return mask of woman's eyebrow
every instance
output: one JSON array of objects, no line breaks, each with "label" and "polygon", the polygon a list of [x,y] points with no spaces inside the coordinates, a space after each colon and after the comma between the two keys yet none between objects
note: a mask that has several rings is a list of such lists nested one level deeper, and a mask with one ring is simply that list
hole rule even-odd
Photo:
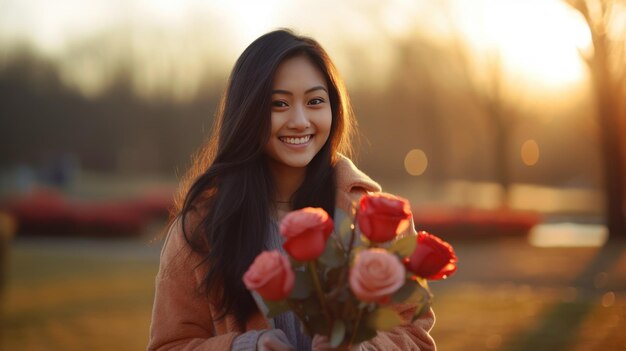
[{"label": "woman's eyebrow", "polygon": [[327,93],[328,93],[327,89],[325,87],[321,86],[316,86],[312,88],[311,88],[306,91],[305,90],[305,94],[307,94],[314,91],[318,90],[322,90],[326,92]]},{"label": "woman's eyebrow", "polygon": [[[309,89],[305,91],[305,94],[318,90],[322,90],[328,93],[327,89],[323,86],[319,85],[321,86],[316,86]],[[293,93],[292,92],[287,90],[278,89],[272,91],[272,94],[278,94],[293,95]]]}]

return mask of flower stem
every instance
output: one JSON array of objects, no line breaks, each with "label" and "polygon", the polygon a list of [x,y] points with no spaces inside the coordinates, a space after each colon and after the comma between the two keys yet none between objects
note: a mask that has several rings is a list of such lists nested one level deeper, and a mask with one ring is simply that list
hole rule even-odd
[{"label": "flower stem", "polygon": [[354,213],[353,222],[351,228],[351,233],[349,245],[347,249],[345,258],[345,262],[342,269],[339,280],[339,286],[346,286],[348,275],[348,270],[350,265],[350,261],[353,248],[356,235],[356,226],[357,222],[358,208],[356,208]]},{"label": "flower stem", "polygon": [[298,305],[295,304],[293,300],[287,299],[287,303],[290,307],[292,311],[296,314],[304,326],[304,327],[309,335],[312,336],[314,332],[308,321],[306,319],[306,315],[302,313]]},{"label": "flower stem", "polygon": [[326,317],[329,330],[329,337],[330,335],[330,331],[332,327],[332,320],[328,309],[326,303],[317,270],[316,260],[312,260],[314,261],[309,261],[309,269],[312,276],[315,287],[320,303],[321,308]]},{"label": "flower stem", "polygon": [[357,218],[359,210],[357,206],[354,213],[353,223],[351,227],[351,234],[350,241],[347,254],[347,261],[349,264],[350,257],[353,247],[356,235],[356,230]]},{"label": "flower stem", "polygon": [[352,336],[351,334],[350,340],[348,346],[350,349],[352,346],[357,333],[363,313],[363,308],[364,307],[360,306],[359,307],[358,313],[356,318],[354,327],[352,331]]}]

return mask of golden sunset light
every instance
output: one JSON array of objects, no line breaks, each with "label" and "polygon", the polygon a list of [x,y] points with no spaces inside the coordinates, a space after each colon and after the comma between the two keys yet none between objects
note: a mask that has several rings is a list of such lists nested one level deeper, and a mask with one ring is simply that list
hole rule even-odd
[{"label": "golden sunset light", "polygon": [[[196,93],[205,78],[222,76],[243,46],[259,34],[275,28],[287,26],[320,37],[327,45],[350,81],[362,83],[361,77],[371,77],[371,81],[385,82],[393,64],[389,38],[404,38],[411,33],[449,32],[441,13],[448,8],[427,3],[395,0],[379,5],[358,6],[359,2],[337,5],[336,11],[325,11],[333,2],[326,0],[306,11],[287,0],[274,0],[270,2],[247,1],[158,1],[136,0],[123,4],[105,1],[86,2],[67,0],[40,12],[45,2],[37,0],[10,1],[13,12],[4,12],[0,17],[0,39],[6,42],[21,38],[29,40],[37,48],[62,61],[64,79],[90,97],[99,93],[110,83],[112,71],[125,64],[130,66],[134,87],[143,96],[171,95],[176,99],[186,100]],[[589,34],[580,17],[560,1],[483,1],[451,1],[447,4],[454,14],[452,21],[472,48],[478,66],[488,64],[484,57],[496,51],[501,56],[504,66],[516,88],[530,91],[545,90],[566,90],[578,85],[585,77],[585,69],[577,51],[589,46]],[[354,72],[354,57],[345,44],[365,54],[359,56],[359,73]],[[94,50],[79,43],[101,37],[101,44]],[[445,38],[446,34],[439,33],[435,40]]]},{"label": "golden sunset light", "polygon": [[[323,350],[374,349],[542,351],[617,350],[626,345],[626,133],[626,0],[0,0],[0,350],[60,350],[265,349]],[[366,287],[367,253],[386,281]]]},{"label": "golden sunset light", "polygon": [[591,43],[591,37],[582,17],[560,0],[542,0],[522,1],[508,0],[502,1],[484,0],[476,2],[457,1],[458,25],[463,32],[463,36],[472,45],[479,60],[486,55],[500,55],[505,68],[511,76],[513,84],[521,84],[529,91],[552,89],[567,90],[573,85],[579,85],[586,76],[586,69],[578,51],[588,51]]}]

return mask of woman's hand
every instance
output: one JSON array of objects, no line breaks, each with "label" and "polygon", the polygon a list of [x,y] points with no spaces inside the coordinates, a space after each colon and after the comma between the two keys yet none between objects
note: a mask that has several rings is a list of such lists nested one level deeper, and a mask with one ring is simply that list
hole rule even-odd
[{"label": "woman's hand", "polygon": [[330,348],[330,341],[327,336],[315,334],[312,340],[312,351],[356,351],[360,350],[360,346],[358,345],[353,346],[349,349],[345,347],[343,348]]},{"label": "woman's hand", "polygon": [[282,330],[276,329],[273,329],[262,332],[257,341],[257,351],[295,351],[295,347],[291,346],[285,334]]}]

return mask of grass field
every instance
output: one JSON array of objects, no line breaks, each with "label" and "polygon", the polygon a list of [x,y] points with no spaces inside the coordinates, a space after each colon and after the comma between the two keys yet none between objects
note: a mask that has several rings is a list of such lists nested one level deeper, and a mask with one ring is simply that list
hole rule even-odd
[{"label": "grass field", "polygon": [[[98,241],[72,248],[47,250],[39,245],[16,245],[10,254],[8,286],[4,294],[3,303],[0,349],[5,350],[138,350],[145,349],[148,336],[150,315],[153,296],[154,277],[158,268],[158,253],[151,259],[135,259],[128,255],[119,257],[98,249]],[[109,247],[103,250],[116,250]]]},{"label": "grass field", "polygon": [[[460,262],[458,274],[449,280],[431,284],[435,295],[434,308],[437,315],[437,323],[432,333],[441,351],[519,350],[546,351],[626,351],[626,258],[623,248],[600,254],[597,248],[555,249],[538,249],[525,244],[523,240],[455,243]],[[49,240],[20,238],[13,243],[9,259],[9,278],[2,302],[0,350],[141,350],[146,348],[153,295],[153,281],[157,270],[159,247],[139,240],[103,240],[83,241],[75,239]]]}]

